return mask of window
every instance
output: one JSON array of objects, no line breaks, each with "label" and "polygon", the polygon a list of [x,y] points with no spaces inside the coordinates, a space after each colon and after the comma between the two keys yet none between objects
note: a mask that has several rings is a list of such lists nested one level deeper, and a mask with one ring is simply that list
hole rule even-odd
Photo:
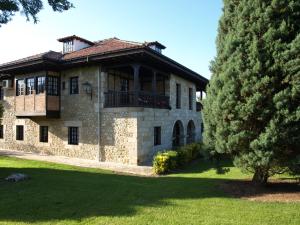
[{"label": "window", "polygon": [[3,125],[0,125],[0,139],[3,139],[4,137],[4,130]]},{"label": "window", "polygon": [[66,53],[74,51],[73,50],[73,41],[71,40],[69,41],[67,41],[63,43],[63,52]]},{"label": "window", "polygon": [[68,144],[71,145],[78,145],[78,138],[79,140],[78,135],[79,137],[78,132],[78,127],[69,127],[68,130]]},{"label": "window", "polygon": [[3,100],[4,98],[4,90],[0,85],[0,100]]},{"label": "window", "polygon": [[154,127],[154,143],[155,147],[156,145],[160,145],[161,143],[161,127]]},{"label": "window", "polygon": [[17,125],[16,128],[16,140],[24,140],[24,126],[22,125]]},{"label": "window", "polygon": [[189,88],[189,110],[192,110],[193,108],[193,89],[191,88]]},{"label": "window", "polygon": [[129,80],[124,78],[121,78],[120,81],[121,91],[126,92],[130,91],[129,90]]},{"label": "window", "polygon": [[30,95],[33,94],[35,87],[35,79],[33,78],[27,78],[26,81],[26,95]]},{"label": "window", "polygon": [[48,126],[40,126],[40,142],[48,142]]},{"label": "window", "polygon": [[201,123],[201,133],[205,132],[204,131],[204,123]]},{"label": "window", "polygon": [[22,95],[26,94],[25,93],[25,84],[23,79],[19,80],[17,80],[16,83],[16,94],[17,96]]},{"label": "window", "polygon": [[78,81],[78,77],[71,77],[70,80],[70,94],[78,94],[79,92]]},{"label": "window", "polygon": [[48,95],[57,96],[58,94],[58,77],[50,76],[48,77],[47,78],[47,82],[48,80],[47,87],[47,93]]},{"label": "window", "polygon": [[178,110],[181,106],[181,85],[177,83],[176,86],[176,107]]},{"label": "window", "polygon": [[40,93],[44,93],[45,91],[45,77],[37,77],[37,89],[36,93],[38,94]]}]

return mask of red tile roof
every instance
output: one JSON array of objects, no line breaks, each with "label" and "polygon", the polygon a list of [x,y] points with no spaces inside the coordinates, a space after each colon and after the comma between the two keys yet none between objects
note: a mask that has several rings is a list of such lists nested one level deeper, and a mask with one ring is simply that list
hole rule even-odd
[{"label": "red tile roof", "polygon": [[119,38],[109,38],[111,39],[107,39],[96,42],[95,43],[94,45],[80,50],[65,54],[62,58],[64,60],[68,60],[76,58],[88,56],[96,54],[106,53],[111,52],[128,49],[145,47],[144,43],[126,41],[118,39]]}]

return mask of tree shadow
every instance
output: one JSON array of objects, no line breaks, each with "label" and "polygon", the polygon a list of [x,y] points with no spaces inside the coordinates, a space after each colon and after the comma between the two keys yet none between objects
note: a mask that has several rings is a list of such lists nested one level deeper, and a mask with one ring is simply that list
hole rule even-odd
[{"label": "tree shadow", "polygon": [[[196,178],[166,177],[142,177],[114,174],[98,170],[90,171],[62,170],[47,168],[0,168],[0,196],[1,200],[0,213],[0,220],[5,220],[19,222],[38,222],[55,220],[70,219],[80,220],[84,218],[95,216],[130,216],[136,214],[136,207],[143,206],[151,207],[169,205],[171,199],[200,199],[222,197],[226,197],[225,193],[219,190],[214,179]],[[28,180],[16,183],[5,182],[3,178],[15,172],[24,173],[32,177]]]}]

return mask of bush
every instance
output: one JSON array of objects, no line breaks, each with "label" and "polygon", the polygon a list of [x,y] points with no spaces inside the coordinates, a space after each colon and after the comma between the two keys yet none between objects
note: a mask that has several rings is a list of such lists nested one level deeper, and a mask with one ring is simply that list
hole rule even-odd
[{"label": "bush", "polygon": [[166,150],[168,151],[160,152],[154,157],[153,165],[155,174],[164,174],[176,168],[177,168],[178,154],[178,152],[170,150]]},{"label": "bush", "polygon": [[176,150],[165,150],[167,151],[160,152],[154,157],[153,164],[154,172],[157,174],[164,174],[183,166],[187,164],[193,160],[201,156],[206,156],[206,151],[202,143],[193,143],[181,147]]}]

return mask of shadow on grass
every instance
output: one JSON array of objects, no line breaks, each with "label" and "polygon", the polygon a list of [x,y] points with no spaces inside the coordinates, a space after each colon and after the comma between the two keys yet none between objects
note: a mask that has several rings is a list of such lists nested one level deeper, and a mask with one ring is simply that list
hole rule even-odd
[{"label": "shadow on grass", "polygon": [[[168,177],[140,177],[125,175],[119,175],[96,170],[92,171],[85,171],[44,168],[0,168],[0,197],[1,201],[0,210],[0,220],[31,222],[46,221],[66,219],[73,219],[78,220],[93,216],[130,216],[136,214],[136,207],[142,206],[147,207],[164,206],[172,203],[167,200],[174,199],[202,199],[216,197],[225,197],[224,193],[218,190],[215,179]],[[29,175],[32,179],[21,182],[15,183],[3,182],[3,178],[14,172],[21,172]]]}]

